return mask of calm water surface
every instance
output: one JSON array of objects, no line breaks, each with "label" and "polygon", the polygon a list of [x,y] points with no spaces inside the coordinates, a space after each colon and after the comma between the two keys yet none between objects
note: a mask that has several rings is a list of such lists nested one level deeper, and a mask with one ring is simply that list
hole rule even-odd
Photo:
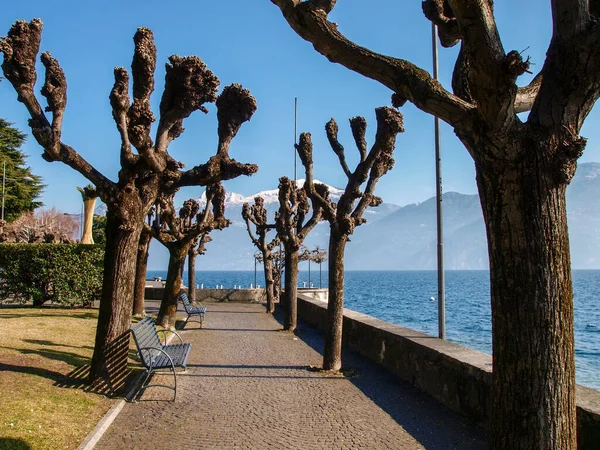
[{"label": "calm water surface", "polygon": [[[396,324],[435,336],[438,334],[437,313],[437,275],[435,271],[347,271],[345,278],[345,307]],[[488,271],[447,271],[446,276],[446,332],[448,340],[486,353],[491,354],[491,319]],[[573,274],[575,313],[576,367],[578,383],[600,390],[600,300],[600,270],[574,270]],[[238,285],[245,287],[255,283],[253,271],[209,271],[197,273],[197,282],[210,289],[219,285],[228,288]],[[319,270],[313,268],[310,280],[315,287],[319,287]],[[308,284],[308,271],[299,274],[299,285]],[[147,276],[167,276],[165,271],[149,271]],[[256,280],[259,285],[264,285],[264,280],[259,270]],[[327,273],[323,272],[322,286],[327,287]]]}]

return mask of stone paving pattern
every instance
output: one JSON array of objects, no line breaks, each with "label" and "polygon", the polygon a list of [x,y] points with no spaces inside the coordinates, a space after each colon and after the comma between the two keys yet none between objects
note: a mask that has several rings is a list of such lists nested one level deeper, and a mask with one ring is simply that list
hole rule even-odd
[{"label": "stone paving pattern", "polygon": [[[307,370],[309,365],[320,366],[322,361],[323,335],[301,321],[296,334],[282,331],[281,317],[266,314],[264,306],[257,304],[229,303],[209,303],[204,328],[199,329],[197,322],[189,322],[181,332],[184,341],[193,343],[186,373],[178,373],[177,402],[170,402],[172,391],[158,387],[148,389],[140,395],[138,403],[128,403],[98,443],[96,449],[134,449],[157,448],[183,449],[486,449],[486,436],[483,430],[472,425],[437,402],[374,364],[351,352],[344,353],[345,375],[331,375]],[[152,382],[172,383],[172,375],[160,375]]]}]

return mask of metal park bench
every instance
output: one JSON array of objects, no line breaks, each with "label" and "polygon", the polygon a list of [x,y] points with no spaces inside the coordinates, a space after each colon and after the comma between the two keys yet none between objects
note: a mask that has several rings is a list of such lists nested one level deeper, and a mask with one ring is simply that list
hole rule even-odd
[{"label": "metal park bench", "polygon": [[[130,331],[133,335],[141,361],[146,371],[146,377],[138,392],[149,387],[165,387],[174,390],[174,395],[173,402],[176,398],[177,388],[177,383],[175,367],[181,367],[185,370],[191,347],[191,343],[184,343],[180,335],[174,331],[168,330],[157,330],[154,322],[151,317],[146,317],[131,327]],[[173,372],[174,380],[174,387],[159,384],[151,385],[147,384],[151,376],[158,369],[169,369]],[[160,332],[164,333],[170,332],[176,335],[180,340],[179,344],[166,345],[161,342],[158,333]],[[164,336],[166,341],[166,333]]]},{"label": "metal park bench", "polygon": [[188,320],[193,316],[198,316],[200,324],[200,327],[202,327],[204,319],[205,314],[208,309],[200,304],[195,305],[191,304],[186,294],[182,293],[179,297],[183,304],[185,310],[188,316],[186,320]]}]

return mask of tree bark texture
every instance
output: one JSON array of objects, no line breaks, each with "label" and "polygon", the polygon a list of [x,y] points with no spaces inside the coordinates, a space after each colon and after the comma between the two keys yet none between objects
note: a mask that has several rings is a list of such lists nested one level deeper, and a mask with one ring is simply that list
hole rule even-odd
[{"label": "tree bark texture", "polygon": [[348,240],[348,236],[338,233],[332,229],[329,244],[329,270],[328,274],[329,278],[329,295],[327,312],[328,318],[328,327],[326,331],[325,345],[323,357],[323,370],[339,371],[343,365],[341,360],[342,348],[343,316],[344,302],[344,260],[345,246]]},{"label": "tree bark texture", "polygon": [[[574,448],[576,429],[573,422],[575,415],[575,376],[572,284],[565,198],[566,182],[556,180],[554,166],[536,157],[540,153],[524,148],[530,156],[515,170],[508,168],[500,173],[490,173],[483,167],[479,167],[477,179],[486,225],[490,258],[494,371],[491,438],[495,449]],[[536,405],[533,410],[525,410],[523,405]]]},{"label": "tree bark texture", "polygon": [[196,278],[195,274],[196,266],[196,255],[197,257],[195,246],[191,246],[188,252],[188,297],[191,302],[195,302],[196,298]]},{"label": "tree bark texture", "polygon": [[[244,203],[242,211],[242,216],[246,222],[246,226],[249,236],[253,243],[261,253],[265,278],[265,282],[267,309],[268,314],[274,312],[274,300],[273,255],[272,250],[278,242],[277,236],[269,242],[267,242],[267,233],[276,226],[268,223],[267,216],[267,211],[264,207],[264,198],[257,196],[253,205],[251,207],[248,203]],[[253,224],[256,230],[256,236],[252,229]]]},{"label": "tree bark texture", "polygon": [[284,320],[284,329],[293,332],[297,326],[297,296],[298,274],[298,249],[286,248],[285,251],[285,290],[283,296],[285,298],[286,312]]},{"label": "tree bark texture", "polygon": [[264,273],[265,279],[265,284],[267,303],[267,313],[273,313],[275,308],[274,300],[275,298],[274,280],[273,273],[273,263],[271,257],[264,259],[263,264]]},{"label": "tree bark texture", "polygon": [[[136,261],[136,251],[145,215],[154,203],[160,190],[175,191],[183,186],[213,185],[223,180],[257,172],[257,165],[239,163],[229,156],[230,143],[244,122],[249,121],[256,109],[256,102],[249,91],[236,84],[225,87],[217,98],[219,80],[199,58],[172,55],[166,65],[165,86],[160,104],[160,115],[154,140],[150,135],[155,117],[150,108],[150,98],[155,85],[156,48],[151,29],[139,27],[134,37],[135,46],[132,67],[132,84],[128,71],[121,66],[114,69],[115,81],[109,97],[114,120],[121,139],[119,181],[113,182],[97,170],[73,148],[61,140],[64,115],[67,103],[67,86],[66,77],[58,61],[47,52],[42,53],[41,60],[45,70],[45,82],[40,92],[47,100],[47,107],[43,108],[35,93],[36,69],[43,25],[39,18],[29,22],[17,21],[0,41],[0,51],[3,55],[2,71],[31,117],[29,123],[33,136],[44,150],[42,157],[49,162],[60,161],[77,171],[90,181],[108,208],[105,270],[95,347],[90,374],[90,382],[102,377],[114,385],[112,372],[121,370],[127,363],[130,319],[132,308]],[[200,164],[186,171],[180,170],[184,165],[169,156],[167,146],[183,132],[183,122],[194,111],[207,111],[204,103],[216,102],[219,140],[216,153],[204,164]],[[133,87],[133,103],[129,95],[130,83]]]},{"label": "tree bark texture", "polygon": [[174,329],[175,327],[178,302],[178,297],[180,293],[182,284],[182,275],[188,248],[182,248],[179,246],[169,246],[169,261],[166,285],[165,286],[158,316],[157,315],[156,323],[168,329]]},{"label": "tree bark texture", "polygon": [[[104,279],[100,304],[94,351],[91,364],[92,381],[105,381],[113,392],[117,391],[122,385],[127,372],[127,364],[130,335],[129,331],[132,310],[134,282],[136,270],[136,255],[142,226],[137,227],[134,225],[126,226],[120,218],[116,217],[114,211],[109,211],[107,215],[106,244],[104,267]],[[125,215],[130,216],[136,211],[132,207]],[[144,212],[138,211],[142,222]]]},{"label": "tree bark texture", "polygon": [[[277,5],[292,28],[330,60],[377,81],[391,89],[393,106],[400,107],[407,101],[445,121],[452,127],[475,161],[478,187],[488,236],[492,307],[494,380],[491,427],[491,449],[573,449],[576,445],[575,387],[573,369],[573,319],[572,290],[564,192],[576,169],[576,163],[585,146],[585,139],[579,136],[582,124],[600,96],[600,8],[597,0],[551,0],[552,35],[541,70],[527,86],[518,86],[517,79],[530,69],[530,62],[517,50],[505,51],[495,19],[492,1],[424,0],[423,13],[438,29],[442,46],[460,45],[450,92],[423,70],[408,61],[379,54],[349,41],[327,17],[336,0],[271,0]],[[528,111],[527,119],[516,115]]]},{"label": "tree bark texture", "polygon": [[362,216],[368,207],[376,207],[382,203],[382,199],[374,195],[375,188],[379,179],[394,166],[393,154],[395,147],[397,134],[404,131],[402,114],[389,107],[376,108],[377,130],[374,145],[367,151],[366,133],[367,123],[363,117],[350,118],[350,125],[357,149],[360,156],[360,161],[352,172],[348,166],[344,148],[338,140],[338,126],[334,119],[329,120],[325,128],[330,145],[338,157],[341,166],[348,179],[346,186],[337,203],[330,200],[328,186],[313,181],[313,147],[310,133],[301,133],[297,149],[305,170],[306,179],[304,189],[313,202],[313,207],[317,205],[330,226],[329,249],[329,283],[328,324],[323,361],[323,370],[338,371],[341,367],[341,360],[344,290],[344,256],[345,246],[356,227],[366,222]]},{"label": "tree bark texture", "polygon": [[137,251],[136,274],[134,293],[133,311],[132,312],[134,317],[145,317],[145,292],[147,268],[150,244],[152,238],[151,234],[143,230],[140,236],[140,240]]}]

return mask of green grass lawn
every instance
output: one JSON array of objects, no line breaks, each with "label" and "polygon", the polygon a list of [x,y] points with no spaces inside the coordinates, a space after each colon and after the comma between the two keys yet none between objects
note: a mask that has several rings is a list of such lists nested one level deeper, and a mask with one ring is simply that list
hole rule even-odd
[{"label": "green grass lawn", "polygon": [[33,308],[4,308],[0,309],[0,446],[1,450],[24,449],[76,449],[116,400],[89,391],[85,382],[88,367],[92,356],[97,318],[97,310],[85,309]]}]

